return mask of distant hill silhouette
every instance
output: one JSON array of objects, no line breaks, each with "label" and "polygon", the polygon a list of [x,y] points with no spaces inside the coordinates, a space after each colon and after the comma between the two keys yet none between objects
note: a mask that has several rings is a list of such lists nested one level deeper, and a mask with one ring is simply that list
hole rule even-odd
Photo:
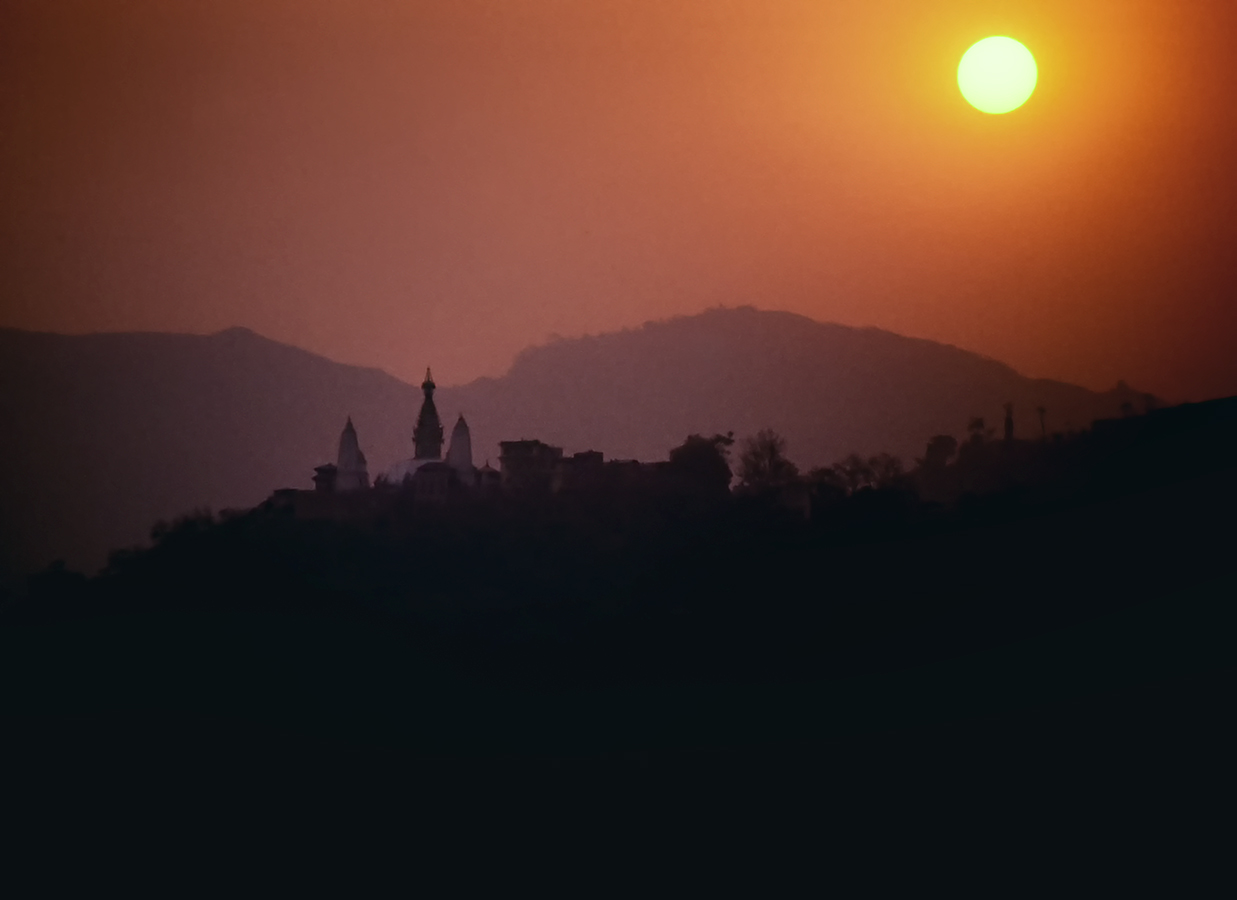
[{"label": "distant hill silhouette", "polygon": [[618,457],[660,459],[687,434],[734,431],[740,437],[769,426],[787,438],[789,455],[803,468],[834,462],[849,452],[892,452],[909,460],[922,452],[928,438],[941,432],[963,436],[971,417],[985,416],[987,426],[1000,428],[1004,402],[1014,402],[1017,434],[1030,437],[1041,432],[1036,407],[1045,406],[1050,432],[1087,428],[1095,418],[1116,416],[1127,401],[1141,410],[1143,395],[1123,385],[1103,394],[1058,381],[1026,378],[1005,364],[947,345],[875,329],[819,323],[797,314],[745,308],[712,310],[606,335],[563,340],[523,351],[503,379],[482,379],[441,393],[447,410],[462,406],[473,429],[475,447],[511,437],[537,437],[572,450],[597,449]]},{"label": "distant hill silhouette", "polygon": [[232,329],[210,336],[138,333],[67,336],[0,330],[0,418],[8,430],[0,457],[0,561],[21,571],[59,557],[76,566],[101,565],[109,549],[145,542],[152,524],[204,506],[215,510],[254,505],[279,486],[308,486],[305,469],[333,458],[345,415],[351,414],[367,445],[394,447],[410,430],[420,392],[381,371],[346,366],[261,337],[244,329]]},{"label": "distant hill silhouette", "polygon": [[[144,542],[153,523],[202,507],[216,509],[254,505],[278,487],[309,487],[313,466],[333,458],[344,418],[351,414],[374,475],[409,454],[420,390],[378,370],[343,365],[238,328],[207,336],[157,334],[51,335],[0,328],[0,418],[8,430],[0,457],[0,565],[12,574],[64,557],[72,566],[97,567],[112,548]],[[1095,418],[1117,415],[1123,402],[1141,405],[1141,395],[1123,385],[1104,395],[1056,381],[1027,379],[1002,363],[946,345],[880,331],[817,323],[799,315],[742,308],[719,309],[611,334],[555,342],[521,352],[506,377],[439,389],[437,405],[448,425],[463,411],[472,428],[475,461],[496,460],[498,440],[533,436],[574,450],[599,449],[611,457],[658,459],[690,433],[735,432],[739,437],[770,426],[787,438],[789,455],[803,468],[834,461],[849,452],[890,451],[911,460],[934,433],[962,435],[973,415],[999,427],[1003,402],[1013,401],[1019,434],[1038,434],[1037,405],[1046,407],[1049,430],[1084,428]]]}]

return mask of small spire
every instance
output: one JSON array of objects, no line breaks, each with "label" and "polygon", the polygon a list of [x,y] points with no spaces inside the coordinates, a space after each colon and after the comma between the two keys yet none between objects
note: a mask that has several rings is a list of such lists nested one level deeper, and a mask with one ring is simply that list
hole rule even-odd
[{"label": "small spire", "polygon": [[425,378],[425,382],[433,384],[432,374],[431,373],[430,367],[427,367]]}]

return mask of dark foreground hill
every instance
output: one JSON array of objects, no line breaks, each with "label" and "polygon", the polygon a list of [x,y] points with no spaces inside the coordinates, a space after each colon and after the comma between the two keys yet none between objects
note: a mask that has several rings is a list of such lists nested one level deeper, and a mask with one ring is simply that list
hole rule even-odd
[{"label": "dark foreground hill", "polygon": [[[239,328],[208,336],[129,334],[66,336],[0,330],[0,418],[8,431],[0,455],[0,568],[11,573],[37,569],[56,557],[89,569],[102,564],[109,549],[144,542],[153,523],[199,508],[249,507],[280,486],[308,487],[313,466],[332,459],[345,416],[352,415],[374,475],[411,453],[410,433],[420,401],[420,390],[377,370],[342,365]],[[1004,401],[1014,402],[1017,430],[1025,436],[1040,429],[1036,407],[1045,406],[1049,431],[1077,429],[1140,398],[1127,388],[1101,395],[1069,384],[1025,378],[1003,364],[956,348],[876,330],[821,324],[797,315],[748,309],[716,310],[613,334],[561,341],[522,352],[506,377],[439,389],[438,404],[448,430],[461,410],[472,426],[476,461],[496,460],[498,440],[536,436],[572,451],[593,448],[615,457],[658,459],[690,433],[735,432],[739,437],[769,426],[787,436],[790,456],[803,467],[831,463],[848,452],[888,451],[911,458],[934,433],[962,434],[973,415],[998,425]]]},{"label": "dark foreground hill", "polygon": [[0,606],[0,729],[37,806],[73,804],[94,790],[109,813],[143,793],[173,795],[172,812],[193,817],[211,799],[235,813],[266,797],[293,820],[322,814],[353,829],[374,820],[365,803],[389,804],[439,830],[456,816],[470,836],[496,805],[520,816],[568,803],[558,819],[590,839],[622,809],[640,835],[662,828],[673,852],[711,823],[800,838],[831,818],[844,833],[871,819],[909,824],[918,844],[961,815],[1010,844],[1002,819],[1042,836],[1075,825],[1088,855],[1114,822],[1146,835],[1148,827],[1201,825],[1198,839],[1216,842],[1234,745],[1228,721],[1234,682],[1233,504],[1237,501],[1237,398],[1104,422],[1088,433],[1059,441],[975,442],[954,466],[997,464],[1028,476],[949,507],[919,501],[903,487],[858,490],[799,515],[768,494],[728,494],[659,481],[611,494],[476,498],[445,509],[408,503],[355,519],[303,519],[273,503],[234,517],[185,519],[145,551],[119,556],[97,579],[53,570],[36,577],[28,598]]}]

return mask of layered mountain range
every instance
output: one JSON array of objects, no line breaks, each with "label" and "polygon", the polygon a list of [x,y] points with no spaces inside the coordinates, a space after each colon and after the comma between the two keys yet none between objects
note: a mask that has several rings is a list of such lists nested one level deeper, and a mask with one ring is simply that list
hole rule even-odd
[{"label": "layered mountain range", "polygon": [[[412,454],[411,434],[422,391],[377,369],[345,365],[236,327],[210,336],[140,333],[69,336],[0,329],[0,418],[8,430],[0,457],[0,566],[13,577],[59,559],[88,570],[100,566],[110,549],[144,543],[153,524],[193,510],[251,507],[280,487],[309,488],[314,466],[334,459],[341,429],[350,415],[374,476]],[[746,308],[718,309],[605,335],[559,340],[521,352],[505,376],[439,388],[435,399],[448,432],[462,413],[471,427],[475,462],[498,464],[498,441],[535,437],[572,451],[595,449],[616,458],[661,459],[688,435],[733,432],[739,438],[769,426],[787,438],[789,456],[803,468],[830,463],[849,453],[893,452],[911,464],[932,435],[962,435],[975,416],[999,427],[1005,402],[1013,403],[1016,431],[1022,436],[1040,435],[1040,406],[1049,431],[1068,431],[1119,413],[1125,402],[1141,406],[1144,396],[1123,385],[1103,394],[1057,381],[1027,378],[1002,363],[954,347],[879,330],[819,323],[798,315]]]}]

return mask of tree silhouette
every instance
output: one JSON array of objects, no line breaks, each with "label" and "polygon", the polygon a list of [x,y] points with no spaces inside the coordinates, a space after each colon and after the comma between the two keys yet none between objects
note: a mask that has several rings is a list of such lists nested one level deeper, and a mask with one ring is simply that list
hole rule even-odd
[{"label": "tree silhouette", "polygon": [[773,490],[784,487],[796,481],[799,474],[797,467],[785,455],[786,440],[772,430],[766,428],[745,440],[739,460],[740,487],[750,491]]},{"label": "tree silhouette", "polygon": [[729,449],[734,442],[733,431],[724,435],[716,434],[708,438],[695,434],[689,436],[682,445],[672,449],[669,454],[669,470],[702,490],[719,493],[728,491],[732,475],[729,459]]},{"label": "tree silhouette", "polygon": [[903,464],[900,458],[886,452],[883,452],[869,458],[867,465],[871,475],[870,483],[877,488],[887,488],[895,486],[904,474]]},{"label": "tree silhouette", "polygon": [[940,469],[945,467],[958,449],[958,440],[950,435],[937,435],[930,439],[925,451],[924,457],[917,462],[923,469]]},{"label": "tree silhouette", "polygon": [[875,474],[869,462],[853,452],[842,460],[836,463],[833,468],[837,473],[846,487],[848,493],[853,493],[861,488],[872,484],[875,479]]},{"label": "tree silhouette", "polygon": [[824,505],[839,501],[846,497],[849,491],[845,478],[839,473],[835,467],[815,467],[807,473],[806,480],[813,496],[813,504]]}]

